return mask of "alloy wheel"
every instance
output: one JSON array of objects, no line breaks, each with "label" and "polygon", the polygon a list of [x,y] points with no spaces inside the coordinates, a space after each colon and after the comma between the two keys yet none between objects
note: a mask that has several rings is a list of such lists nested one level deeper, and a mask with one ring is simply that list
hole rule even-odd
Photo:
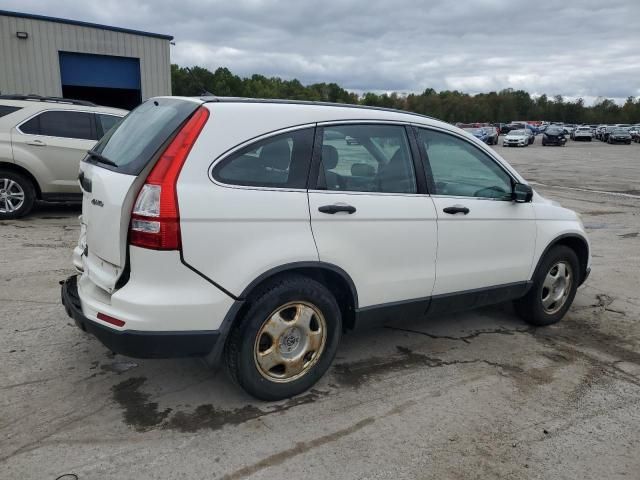
[{"label": "alloy wheel", "polygon": [[9,178],[0,178],[0,213],[13,213],[20,209],[23,205],[25,200],[25,192],[20,184]]},{"label": "alloy wheel", "polygon": [[262,325],[256,337],[254,348],[254,358],[256,366],[261,375],[270,381],[284,383],[296,380],[306,374],[317,362],[324,351],[327,335],[327,326],[325,318],[319,310],[310,303],[302,302],[290,302],[280,307],[272,313]]}]

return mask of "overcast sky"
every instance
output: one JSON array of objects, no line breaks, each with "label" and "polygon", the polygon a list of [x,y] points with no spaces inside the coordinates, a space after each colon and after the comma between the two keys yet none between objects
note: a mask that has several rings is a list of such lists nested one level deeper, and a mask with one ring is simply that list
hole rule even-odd
[{"label": "overcast sky", "polygon": [[100,23],[173,35],[177,44],[171,47],[171,62],[184,66],[199,65],[214,69],[222,65],[243,76],[258,73],[298,79],[304,83],[335,82],[349,90],[419,92],[429,87],[439,90],[456,89],[471,93],[486,92],[505,88],[524,89],[534,94],[559,94],[573,98],[581,96],[590,101],[599,96],[621,99],[630,95],[640,96],[640,0],[515,1],[511,0],[332,0],[294,1],[232,0],[224,1],[190,0],[73,0],[67,1],[3,0],[0,8]]}]

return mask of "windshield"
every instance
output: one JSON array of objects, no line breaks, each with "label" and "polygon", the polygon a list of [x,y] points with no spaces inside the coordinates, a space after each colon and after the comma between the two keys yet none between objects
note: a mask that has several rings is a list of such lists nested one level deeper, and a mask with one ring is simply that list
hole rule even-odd
[{"label": "windshield", "polygon": [[509,135],[527,135],[527,132],[524,130],[514,130],[510,132]]},{"label": "windshield", "polygon": [[616,134],[626,134],[629,132],[625,129],[618,128],[618,129],[613,130],[613,133]]},{"label": "windshield", "polygon": [[563,130],[562,130],[558,128],[547,128],[546,132],[549,134],[558,134],[563,133]]},{"label": "windshield", "polygon": [[[113,162],[115,169],[120,172],[137,175],[153,157],[155,153],[176,130],[193,112],[200,105],[195,102],[166,98],[149,99],[133,110],[114,128],[109,131],[96,145],[93,150],[106,159],[105,163]],[[84,161],[100,163],[99,158],[89,156]]]}]

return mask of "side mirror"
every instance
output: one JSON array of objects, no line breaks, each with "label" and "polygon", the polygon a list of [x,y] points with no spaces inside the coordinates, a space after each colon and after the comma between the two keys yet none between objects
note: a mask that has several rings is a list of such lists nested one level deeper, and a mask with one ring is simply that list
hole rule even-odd
[{"label": "side mirror", "polygon": [[532,201],[533,193],[533,189],[529,185],[518,183],[516,183],[513,188],[512,194],[512,198],[514,202],[521,203],[527,203]]}]

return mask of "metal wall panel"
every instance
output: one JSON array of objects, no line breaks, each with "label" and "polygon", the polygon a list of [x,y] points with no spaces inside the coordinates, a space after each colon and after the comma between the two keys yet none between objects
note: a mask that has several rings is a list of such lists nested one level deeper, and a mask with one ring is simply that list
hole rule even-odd
[{"label": "metal wall panel", "polygon": [[[41,20],[0,15],[0,93],[5,94],[34,94],[54,96],[62,96],[62,92],[59,59],[59,51],[86,53],[132,57],[140,59],[142,95],[143,100],[150,97],[171,94],[170,75],[170,40],[135,34]],[[28,32],[29,38],[25,40],[18,39],[15,33],[19,31]]]}]

